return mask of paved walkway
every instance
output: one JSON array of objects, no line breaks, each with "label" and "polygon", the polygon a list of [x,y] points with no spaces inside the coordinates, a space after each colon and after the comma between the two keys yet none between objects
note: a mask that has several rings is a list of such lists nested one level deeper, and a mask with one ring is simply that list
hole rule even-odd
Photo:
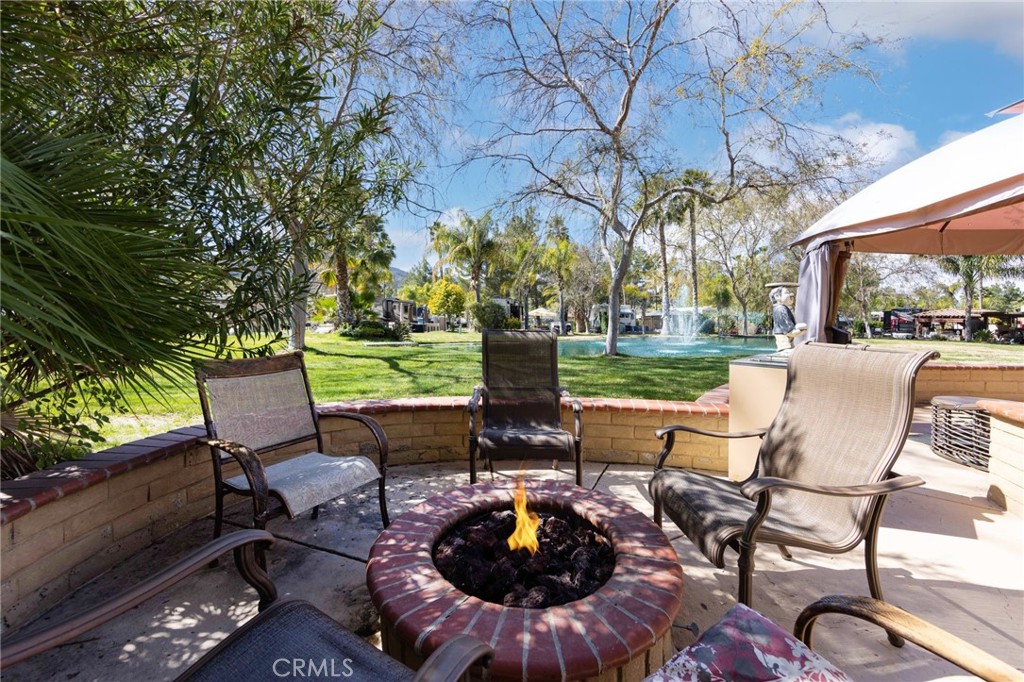
[{"label": "paved walkway", "polygon": [[[879,564],[887,599],[1024,670],[1024,521],[997,509],[986,500],[986,474],[935,457],[928,447],[927,423],[918,423],[897,465],[898,472],[922,476],[926,486],[892,496],[880,535]],[[255,595],[236,574],[231,561],[222,561],[219,567],[204,570],[121,618],[63,647],[3,671],[4,682],[22,680],[159,680],[172,678],[255,613]],[[271,556],[270,569],[283,598],[306,598],[354,630],[376,642],[377,616],[370,603],[364,580],[365,560],[379,527],[374,489],[354,499],[332,503],[316,521],[277,519],[269,528],[281,539]],[[794,549],[794,561],[785,561],[774,547],[764,545],[756,556],[755,607],[788,629],[803,606],[828,593],[867,594],[862,549],[835,557]],[[883,632],[858,621],[830,616],[816,628],[815,648],[857,680],[932,680],[971,679],[956,668],[910,644],[899,650],[888,645]],[[722,571],[711,565],[669,521],[664,527],[678,553],[685,572],[685,597],[673,634],[676,646],[685,646],[735,604],[735,554],[728,553],[733,566]],[[79,590],[31,628],[94,604],[205,542],[212,534],[212,521],[202,520],[178,532]],[[399,466],[391,469],[389,503],[394,516],[427,498],[468,482],[468,473],[462,464]],[[619,496],[650,515],[652,509],[646,489],[649,467],[591,464],[586,465],[585,485]],[[531,470],[527,475],[571,479],[568,473]],[[497,475],[516,475],[513,469]]]}]

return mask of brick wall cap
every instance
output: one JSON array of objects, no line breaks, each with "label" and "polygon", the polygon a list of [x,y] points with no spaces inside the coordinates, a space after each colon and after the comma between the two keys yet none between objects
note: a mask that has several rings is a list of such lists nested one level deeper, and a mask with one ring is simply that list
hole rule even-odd
[{"label": "brick wall cap", "polygon": [[1006,400],[990,399],[980,399],[977,403],[978,407],[987,411],[991,414],[1013,422],[1024,424],[1024,402]]}]

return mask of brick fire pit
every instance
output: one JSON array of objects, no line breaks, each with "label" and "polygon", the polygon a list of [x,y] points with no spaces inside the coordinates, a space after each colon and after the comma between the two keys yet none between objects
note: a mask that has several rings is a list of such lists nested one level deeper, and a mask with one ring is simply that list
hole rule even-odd
[{"label": "brick fire pit", "polygon": [[496,652],[488,677],[492,680],[638,680],[658,669],[673,652],[670,627],[681,605],[682,573],[676,553],[661,530],[642,514],[623,501],[603,493],[555,481],[527,481],[528,503],[534,510],[572,512],[588,520],[610,540],[615,556],[615,569],[608,582],[586,598],[547,609],[522,609],[489,603],[463,593],[441,576],[431,558],[437,541],[459,522],[478,513],[511,508],[515,483],[504,482],[463,487],[424,502],[395,520],[378,538],[371,551],[367,567],[367,579],[372,601],[381,614],[383,650],[414,669],[442,643],[455,634],[469,633],[491,644]]}]

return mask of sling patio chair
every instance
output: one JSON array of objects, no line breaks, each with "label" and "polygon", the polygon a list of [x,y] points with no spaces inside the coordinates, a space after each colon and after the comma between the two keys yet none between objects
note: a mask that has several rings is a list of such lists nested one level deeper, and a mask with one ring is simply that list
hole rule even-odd
[{"label": "sling patio chair", "polygon": [[[665,443],[649,485],[657,524],[666,513],[713,564],[724,569],[726,547],[738,552],[739,579],[738,601],[751,606],[755,548],[760,541],[778,545],[786,558],[791,558],[787,547],[794,546],[832,554],[847,552],[865,540],[865,561],[871,597],[883,600],[876,559],[878,531],[887,494],[924,484],[920,477],[895,475],[891,470],[906,441],[913,415],[914,380],[921,367],[938,353],[880,350],[806,342],[789,356],[786,392],[777,415],[769,428],[735,433],[713,432],[686,426],[666,426],[655,433]],[[664,467],[678,432],[734,438],[762,436],[753,475],[738,483],[692,471]],[[898,635],[890,633],[890,641],[897,646],[903,645]]]},{"label": "sling patio chair", "polygon": [[[482,340],[482,385],[476,387],[468,407],[470,418],[469,446],[471,483],[477,482],[477,456],[485,457],[492,473],[494,459],[536,459],[571,460],[575,462],[576,484],[582,486],[582,404],[577,400],[572,401],[575,425],[575,435],[562,428],[561,398],[570,395],[558,382],[557,335],[548,331],[513,331],[484,329]],[[482,406],[482,428],[477,433],[477,419]]]},{"label": "sling patio chair", "polygon": [[[301,351],[268,357],[228,360],[207,360],[197,364],[195,372],[208,438],[202,441],[210,446],[216,492],[214,538],[221,535],[225,495],[234,494],[252,497],[254,528],[264,529],[269,518],[283,511],[291,519],[312,508],[314,520],[318,517],[319,506],[368,483],[377,481],[381,519],[385,528],[389,523],[385,493],[388,441],[380,424],[370,417],[352,413],[332,413],[333,416],[356,421],[368,429],[376,442],[378,465],[364,455],[330,456],[325,454],[318,416]],[[261,461],[261,454],[315,440],[315,450],[268,466]],[[221,468],[233,459],[241,466],[242,474],[225,479]],[[281,505],[272,509],[269,498],[275,498]]]},{"label": "sling patio chair", "polygon": [[[221,536],[152,577],[98,605],[43,630],[4,636],[0,653],[0,663],[6,673],[15,664],[69,642],[127,612],[206,567],[227,551],[233,550],[238,571],[259,595],[259,613],[206,653],[175,679],[179,681],[242,682],[288,678],[349,678],[362,681],[393,682],[456,682],[475,665],[487,667],[493,654],[491,647],[469,635],[454,636],[437,647],[415,673],[343,626],[310,603],[302,600],[278,600],[277,588],[258,560],[265,547],[274,545],[275,537],[265,530],[247,529]],[[133,668],[131,678],[140,678],[140,670]]]}]

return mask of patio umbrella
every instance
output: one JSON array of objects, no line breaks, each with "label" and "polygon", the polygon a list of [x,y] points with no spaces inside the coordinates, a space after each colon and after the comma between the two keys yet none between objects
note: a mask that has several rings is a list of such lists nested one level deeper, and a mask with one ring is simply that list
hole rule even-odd
[{"label": "patio umbrella", "polygon": [[530,317],[551,318],[555,318],[559,315],[557,313],[543,307],[539,307],[529,311],[528,314]]}]

